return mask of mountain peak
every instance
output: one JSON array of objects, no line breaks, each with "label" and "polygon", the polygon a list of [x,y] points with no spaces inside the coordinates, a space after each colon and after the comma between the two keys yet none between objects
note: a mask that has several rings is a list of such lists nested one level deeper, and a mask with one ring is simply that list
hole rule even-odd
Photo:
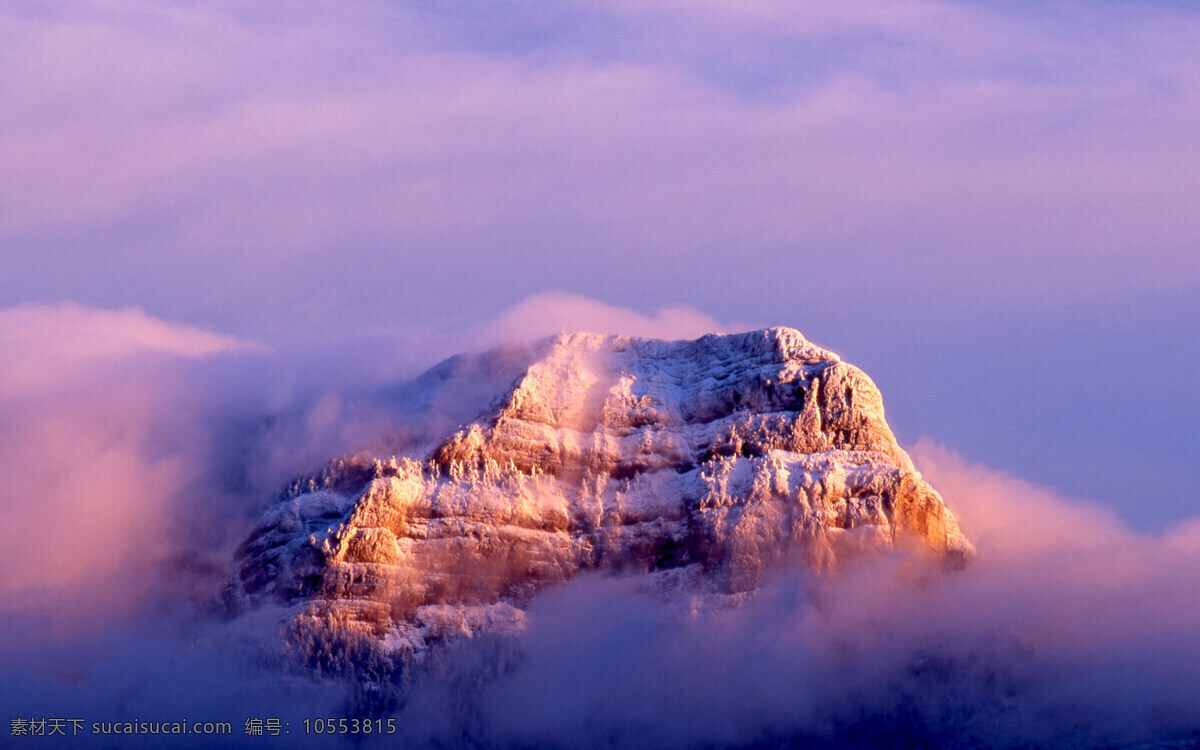
[{"label": "mountain peak", "polygon": [[972,550],[936,491],[924,482],[886,424],[880,392],[866,375],[788,327],[735,334],[711,334],[688,342],[581,333],[564,334],[543,340],[522,356],[493,352],[450,359],[419,380],[443,395],[426,395],[424,404],[444,403],[467,382],[493,390],[485,405],[430,443],[393,456],[343,459],[301,482],[265,515],[241,549],[235,596],[248,606],[270,602],[300,606],[306,628],[363,629],[388,647],[417,651],[449,634],[521,625],[524,605],[536,591],[587,570],[636,570],[667,577],[716,596],[751,590],[764,572],[778,565],[830,566],[849,554],[894,548],[908,538],[949,559],[960,560]]}]

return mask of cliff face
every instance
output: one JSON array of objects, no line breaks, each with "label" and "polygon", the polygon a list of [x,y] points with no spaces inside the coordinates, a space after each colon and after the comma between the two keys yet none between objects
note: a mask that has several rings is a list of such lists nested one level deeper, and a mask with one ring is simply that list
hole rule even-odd
[{"label": "cliff face", "polygon": [[880,393],[865,374],[787,328],[677,342],[579,334],[542,341],[531,350],[454,358],[413,382],[406,396],[434,411],[452,403],[463,409],[462,383],[491,383],[495,398],[441,433],[432,426],[392,457],[337,460],[323,472],[296,481],[242,545],[234,594],[244,604],[273,602],[296,607],[296,621],[370,635],[387,648],[419,651],[433,641],[478,630],[521,627],[524,604],[535,591],[589,569],[654,571],[664,584],[726,597],[750,589],[767,568],[784,562],[828,567],[847,554],[893,547],[908,538],[953,561],[971,550],[938,494],[923,481],[885,423]]}]

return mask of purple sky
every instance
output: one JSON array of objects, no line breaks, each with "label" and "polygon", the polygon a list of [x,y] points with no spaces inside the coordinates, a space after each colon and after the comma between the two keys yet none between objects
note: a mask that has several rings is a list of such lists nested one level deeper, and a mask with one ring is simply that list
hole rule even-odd
[{"label": "purple sky", "polygon": [[71,302],[94,308],[142,307],[148,315],[279,348],[380,346],[381,337],[425,341],[515,322],[554,330],[562,317],[577,327],[629,327],[645,314],[672,332],[709,320],[721,327],[790,325],[861,366],[880,384],[894,428],[906,445],[926,436],[976,461],[1074,497],[1103,501],[1134,527],[1152,531],[1197,513],[1200,474],[1200,68],[1200,10],[1172,2],[757,2],[431,2],[42,2],[11,0],[0,11],[0,305]]}]

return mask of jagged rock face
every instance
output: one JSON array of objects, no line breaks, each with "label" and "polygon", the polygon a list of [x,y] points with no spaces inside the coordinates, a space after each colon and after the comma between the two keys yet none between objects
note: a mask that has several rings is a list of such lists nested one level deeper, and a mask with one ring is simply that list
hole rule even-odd
[{"label": "jagged rock face", "polygon": [[881,396],[867,375],[785,327],[743,334],[707,336],[695,341],[675,342],[580,334],[545,340],[526,353],[455,358],[416,381],[423,403],[443,403],[461,378],[511,366],[517,374],[473,420],[434,442],[402,448],[396,457],[338,460],[320,474],[298,480],[241,547],[237,595],[250,604],[267,600],[300,606],[299,620],[372,634],[387,646],[414,651],[449,635],[521,626],[523,604],[539,589],[591,569],[652,571],[671,584],[729,596],[752,588],[763,571],[781,562],[827,566],[856,551],[889,549],[909,538],[950,559],[960,559],[971,550],[938,494],[921,479],[884,420]]}]

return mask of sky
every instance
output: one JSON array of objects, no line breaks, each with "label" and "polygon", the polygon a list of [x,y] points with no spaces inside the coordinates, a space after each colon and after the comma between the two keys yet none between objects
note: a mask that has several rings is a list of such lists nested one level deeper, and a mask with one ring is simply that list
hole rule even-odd
[{"label": "sky", "polygon": [[[718,743],[778,728],[820,734],[797,710],[892,717],[898,695],[921,694],[901,657],[940,641],[952,661],[1015,647],[1025,656],[995,658],[1029,703],[995,719],[1009,738],[1059,738],[1084,717],[1107,742],[1197,730],[1196,678],[1177,669],[1200,650],[1196,603],[1200,475],[1200,8],[1175,1],[773,0],[512,0],[212,0],[8,0],[0,5],[0,399],[0,503],[7,542],[0,551],[1,703],[41,712],[89,705],[97,719],[197,707],[225,717],[281,690],[276,676],[244,672],[241,634],[196,632],[182,589],[202,587],[282,481],[366,440],[391,423],[354,395],[405,380],[452,353],[573,329],[673,338],[786,325],[864,369],[881,388],[890,425],[981,552],[974,573],[910,598],[903,569],[851,573],[859,585],[826,599],[793,580],[744,613],[681,631],[673,616],[613,583],[587,581],[541,600],[525,668],[471,700],[507,742],[588,745],[607,708],[641,721],[647,705],[683,742]],[[829,661],[844,631],[865,633],[850,667]],[[314,712],[337,700],[300,681],[289,695]],[[626,647],[645,664],[600,660],[584,641]],[[252,439],[230,425],[287,412]],[[647,678],[655,673],[699,686],[682,695]],[[844,696],[811,680],[850,675]],[[468,653],[461,681],[490,658]],[[414,722],[417,743],[445,730]],[[703,661],[714,644],[729,646],[728,660]],[[763,644],[765,652],[737,655],[735,643]],[[439,674],[427,694],[453,689]],[[747,693],[763,703],[739,714]]]},{"label": "sky", "polygon": [[0,307],[71,302],[105,311],[137,307],[152,316],[279,348],[309,349],[437,339],[489,323],[530,298],[569,295],[652,318],[661,309],[688,308],[731,329],[787,324],[864,368],[882,387],[895,430],[906,443],[930,436],[977,460],[1074,496],[1108,504],[1139,529],[1156,530],[1195,511],[1200,471],[1199,337],[1200,139],[1200,12],[1185,2],[726,2],[376,2],[49,2],[14,0],[0,13]]}]

